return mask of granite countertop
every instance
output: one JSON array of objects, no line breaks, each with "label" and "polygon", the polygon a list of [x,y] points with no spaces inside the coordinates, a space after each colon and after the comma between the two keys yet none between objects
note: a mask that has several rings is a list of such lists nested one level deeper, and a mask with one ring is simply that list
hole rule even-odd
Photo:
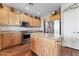
[{"label": "granite countertop", "polygon": [[47,39],[55,40],[59,42],[61,42],[63,40],[61,36],[61,35],[54,34],[50,33],[38,33],[40,32],[36,33],[38,35],[42,37],[49,38]]},{"label": "granite countertop", "polygon": [[0,31],[0,34],[9,33],[18,33],[18,31]]}]

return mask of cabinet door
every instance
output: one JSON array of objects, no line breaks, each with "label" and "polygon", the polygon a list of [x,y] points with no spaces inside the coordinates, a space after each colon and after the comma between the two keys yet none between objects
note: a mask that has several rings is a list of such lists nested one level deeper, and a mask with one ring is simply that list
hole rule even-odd
[{"label": "cabinet door", "polygon": [[37,55],[39,50],[37,49],[39,48],[38,45],[39,45],[38,42],[38,36],[33,36],[35,35],[31,36],[30,43],[30,47]]},{"label": "cabinet door", "polygon": [[10,17],[10,16],[9,13],[10,15],[9,11],[5,10],[0,8],[0,25],[9,25]]},{"label": "cabinet door", "polygon": [[11,41],[10,34],[5,33],[4,35],[3,33],[2,40],[2,46],[3,50],[5,48],[7,48],[11,47],[11,43],[12,45]]},{"label": "cabinet door", "polygon": [[13,12],[10,12],[10,25],[18,25],[19,27],[19,24],[20,26],[19,15]]},{"label": "cabinet door", "polygon": [[32,50],[32,51],[36,52],[35,49],[35,40],[33,36],[34,35],[31,35],[30,42],[30,47]]},{"label": "cabinet door", "polygon": [[10,36],[11,42],[12,44],[10,45],[14,46],[20,44],[21,44],[21,33],[11,33]]},{"label": "cabinet door", "polygon": [[77,27],[76,32],[76,40],[77,38],[76,46],[79,51],[79,11],[78,13],[79,9],[78,7],[76,10],[77,11],[75,11],[77,16],[76,17],[76,29]]},{"label": "cabinet door", "polygon": [[2,35],[0,33],[0,51],[2,48]]},{"label": "cabinet door", "polygon": [[73,48],[74,48],[74,43],[73,45],[75,37],[75,31],[76,29],[75,25],[76,27],[75,18],[76,17],[75,12],[72,11],[74,10],[71,10],[64,13],[64,34],[65,46],[67,46]]}]

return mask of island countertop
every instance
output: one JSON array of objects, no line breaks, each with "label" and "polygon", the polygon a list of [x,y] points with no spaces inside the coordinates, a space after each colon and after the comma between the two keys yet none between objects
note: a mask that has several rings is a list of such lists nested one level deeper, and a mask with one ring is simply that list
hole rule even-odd
[{"label": "island countertop", "polygon": [[48,33],[36,32],[37,33],[32,33],[30,34],[34,35],[47,38],[51,40],[55,40],[61,42],[63,40],[61,36],[61,35],[54,34],[52,33]]}]

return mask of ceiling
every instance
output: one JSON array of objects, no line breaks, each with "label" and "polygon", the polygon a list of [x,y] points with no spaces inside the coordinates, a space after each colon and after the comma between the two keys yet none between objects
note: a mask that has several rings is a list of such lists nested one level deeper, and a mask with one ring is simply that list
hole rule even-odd
[{"label": "ceiling", "polygon": [[55,10],[57,10],[58,11],[60,7],[60,3],[34,3],[33,5],[29,5],[29,3],[7,3],[3,4],[14,8],[15,9],[25,13],[27,13],[33,16],[45,17],[49,15]]}]

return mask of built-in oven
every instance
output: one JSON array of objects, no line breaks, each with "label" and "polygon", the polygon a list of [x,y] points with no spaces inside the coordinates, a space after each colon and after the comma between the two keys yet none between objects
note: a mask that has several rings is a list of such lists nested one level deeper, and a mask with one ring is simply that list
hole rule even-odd
[{"label": "built-in oven", "polygon": [[26,31],[23,31],[22,34],[22,43],[29,43],[30,37],[30,33]]}]

